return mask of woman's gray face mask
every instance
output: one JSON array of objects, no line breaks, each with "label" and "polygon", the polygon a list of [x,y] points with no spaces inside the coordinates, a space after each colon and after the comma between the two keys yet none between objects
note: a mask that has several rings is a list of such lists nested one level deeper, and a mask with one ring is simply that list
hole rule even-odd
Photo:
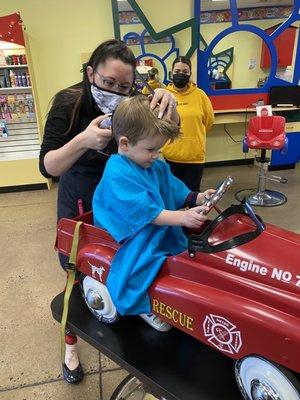
[{"label": "woman's gray face mask", "polygon": [[120,94],[102,89],[98,87],[94,84],[92,84],[91,87],[91,92],[94,100],[97,106],[102,112],[106,114],[111,113],[115,110],[119,103],[127,97],[129,95]]}]

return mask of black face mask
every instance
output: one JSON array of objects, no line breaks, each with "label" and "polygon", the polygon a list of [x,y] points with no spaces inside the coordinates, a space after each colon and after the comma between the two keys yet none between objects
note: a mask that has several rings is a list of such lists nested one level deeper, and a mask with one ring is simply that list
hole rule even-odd
[{"label": "black face mask", "polygon": [[184,88],[189,83],[190,75],[185,74],[181,73],[177,73],[179,74],[173,74],[173,75],[172,79],[175,86],[175,87],[180,88]]}]

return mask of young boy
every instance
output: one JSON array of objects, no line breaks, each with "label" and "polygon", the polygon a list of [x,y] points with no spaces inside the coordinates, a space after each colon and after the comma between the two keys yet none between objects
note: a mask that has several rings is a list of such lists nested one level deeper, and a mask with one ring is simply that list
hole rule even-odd
[{"label": "young boy", "polygon": [[[180,135],[180,127],[170,121],[158,119],[156,111],[150,110],[149,101],[144,95],[127,98],[118,105],[112,120],[112,129],[118,145],[118,154],[112,155],[107,163],[103,176],[94,194],[93,203],[94,224],[107,230],[121,246],[113,259],[107,281],[107,286],[113,302],[121,315],[129,314],[134,315],[140,314],[149,324],[159,330],[168,330],[171,326],[150,313],[151,308],[147,291],[158,273],[167,255],[174,255],[186,251],[187,241],[181,227],[199,228],[208,217],[199,213],[206,207],[197,205],[203,204],[205,196],[213,193],[212,188],[203,193],[191,192],[182,182],[171,174],[168,164],[158,159],[160,148],[169,140],[173,140]],[[187,206],[194,208],[182,209]]]}]

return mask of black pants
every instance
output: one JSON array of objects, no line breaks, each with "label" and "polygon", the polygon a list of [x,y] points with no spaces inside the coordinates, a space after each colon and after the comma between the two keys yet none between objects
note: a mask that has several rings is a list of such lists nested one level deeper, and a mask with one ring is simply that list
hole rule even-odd
[{"label": "black pants", "polygon": [[[75,168],[71,168],[64,174],[60,178],[58,191],[57,210],[57,219],[66,218],[73,218],[79,215],[78,200],[81,199],[83,204],[83,211],[85,212],[92,209],[92,201],[93,195],[100,178],[96,173],[91,175],[89,175],[82,167],[81,171],[79,167]],[[68,261],[69,257],[59,253],[59,260],[61,265],[65,270],[65,263]]]},{"label": "black pants", "polygon": [[[96,172],[88,173],[84,167],[76,166],[71,168],[64,174],[60,178],[59,183],[57,207],[57,214],[58,220],[61,218],[73,218],[79,214],[78,205],[78,200],[81,199],[83,203],[83,211],[85,212],[92,209],[92,200],[95,189],[101,177],[99,173]],[[64,270],[66,267],[66,263],[70,258],[60,253],[58,254],[60,263]],[[76,337],[70,330],[67,330],[66,334],[72,335]],[[76,279],[79,279],[80,273],[76,270]]]},{"label": "black pants", "polygon": [[200,191],[200,185],[203,173],[204,165],[203,163],[191,164],[193,163],[179,163],[170,161],[166,159],[166,162],[170,165],[171,173],[179,179],[183,181],[188,188],[192,191]]}]

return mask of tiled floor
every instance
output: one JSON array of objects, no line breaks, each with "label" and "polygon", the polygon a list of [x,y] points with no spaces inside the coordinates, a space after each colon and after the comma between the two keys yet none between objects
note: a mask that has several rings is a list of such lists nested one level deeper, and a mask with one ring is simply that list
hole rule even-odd
[{"label": "tiled floor", "polygon": [[[0,195],[0,215],[1,271],[0,290],[1,295],[0,318],[0,341],[1,345],[0,368],[0,399],[27,400],[35,399],[68,400],[99,399],[98,352],[84,342],[80,342],[80,355],[86,374],[84,381],[78,386],[72,386],[65,384],[61,377],[60,358],[59,325],[52,318],[49,306],[53,297],[64,289],[65,274],[59,267],[53,247],[55,236],[56,187],[50,190],[14,193]],[[281,175],[288,178],[288,182],[285,186],[271,182],[271,187],[287,194],[288,202],[283,206],[271,208],[257,208],[256,210],[266,221],[300,233],[300,212],[298,206],[300,175],[300,167],[294,170],[280,171]],[[225,206],[234,202],[234,193],[242,188],[255,187],[257,167],[239,166],[238,167],[206,168],[202,188],[213,187],[229,173],[235,178],[235,183],[221,204]],[[104,400],[109,400],[110,395],[118,383],[126,374],[104,356],[103,361],[104,366],[103,381]]]}]

